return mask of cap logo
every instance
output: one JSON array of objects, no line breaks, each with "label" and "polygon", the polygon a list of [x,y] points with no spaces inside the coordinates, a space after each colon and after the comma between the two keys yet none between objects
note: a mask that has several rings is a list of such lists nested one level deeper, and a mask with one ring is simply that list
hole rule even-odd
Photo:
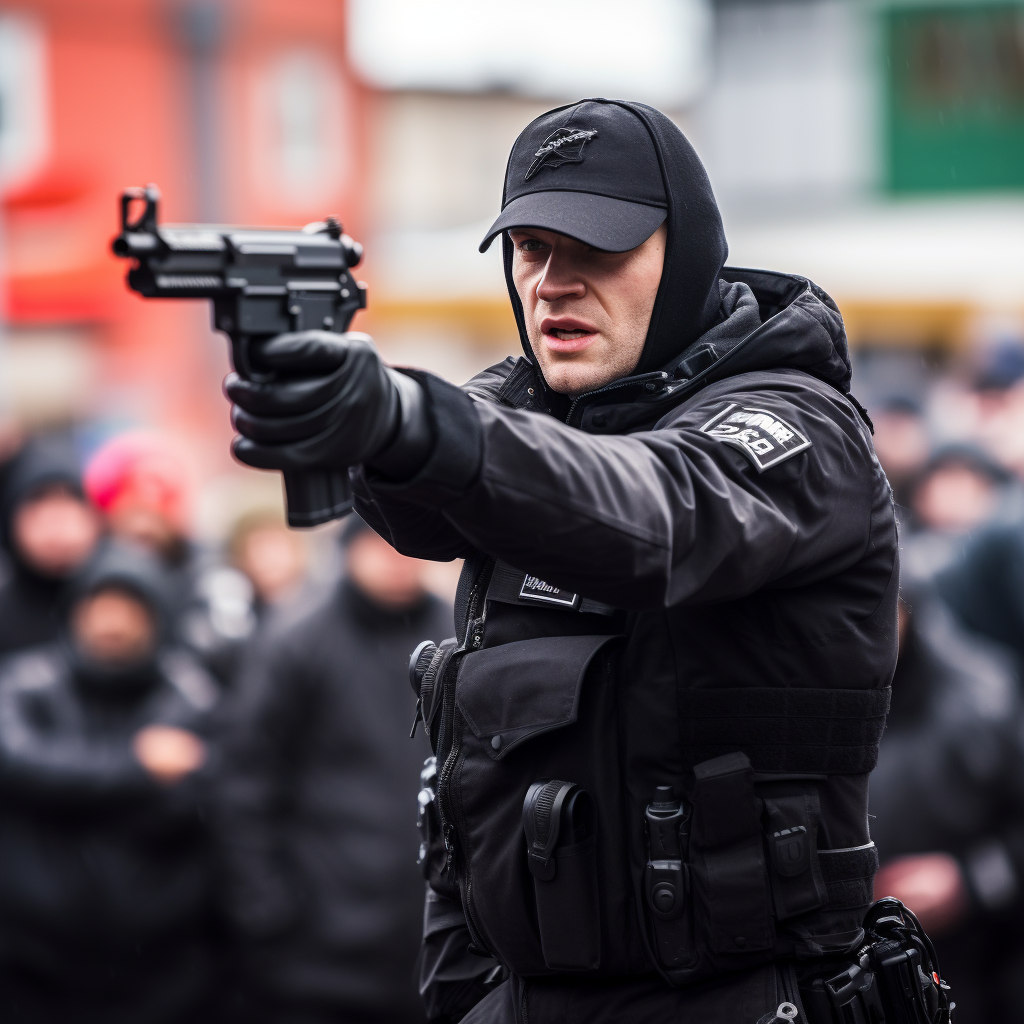
[{"label": "cap logo", "polygon": [[549,136],[535,154],[535,158],[523,180],[528,180],[544,167],[556,168],[571,163],[581,163],[583,159],[583,150],[587,142],[599,134],[596,130],[559,128]]}]

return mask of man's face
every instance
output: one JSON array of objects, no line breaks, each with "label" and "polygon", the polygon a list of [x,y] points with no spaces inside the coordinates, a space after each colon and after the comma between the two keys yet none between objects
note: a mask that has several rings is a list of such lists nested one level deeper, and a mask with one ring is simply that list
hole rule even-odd
[{"label": "man's face", "polygon": [[56,578],[67,576],[77,570],[91,554],[99,537],[100,525],[96,513],[82,498],[63,487],[50,488],[22,503],[15,511],[12,522],[12,540],[25,563],[41,574]]},{"label": "man's face", "polygon": [[118,665],[141,661],[151,654],[156,642],[156,623],[152,613],[144,602],[128,591],[112,587],[99,590],[78,602],[72,613],[72,631],[76,644],[86,655],[99,662]]},{"label": "man's face", "polygon": [[523,307],[529,341],[548,385],[555,391],[575,397],[630,374],[635,368],[642,352],[663,269],[667,230],[663,224],[649,239],[633,250],[618,254],[596,249],[566,236],[539,229],[514,229],[509,232],[514,246],[513,279]]}]

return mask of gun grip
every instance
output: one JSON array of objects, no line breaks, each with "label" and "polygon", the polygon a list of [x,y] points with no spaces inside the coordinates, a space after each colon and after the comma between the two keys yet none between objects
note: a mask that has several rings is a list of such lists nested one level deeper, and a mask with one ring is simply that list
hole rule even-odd
[{"label": "gun grip", "polygon": [[288,525],[293,528],[304,528],[313,527],[348,514],[353,508],[353,497],[347,472],[336,470],[313,470],[309,471],[283,471],[286,497]]}]

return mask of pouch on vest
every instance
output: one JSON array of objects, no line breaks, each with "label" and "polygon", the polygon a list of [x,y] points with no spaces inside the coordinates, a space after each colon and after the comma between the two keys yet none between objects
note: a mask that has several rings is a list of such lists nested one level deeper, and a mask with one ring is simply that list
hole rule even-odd
[{"label": "pouch on vest", "polygon": [[533,876],[539,929],[544,960],[547,967],[564,970],[593,970],[600,966],[601,943],[594,805],[591,796],[575,784],[558,780],[542,780],[530,786],[522,809],[529,868]]},{"label": "pouch on vest", "polygon": [[817,839],[820,805],[817,793],[805,793],[800,795],[763,797],[766,842],[768,846],[771,884],[776,919],[781,922],[825,906],[828,897],[818,860]]},{"label": "pouch on vest", "polygon": [[647,841],[648,859],[644,875],[644,895],[649,912],[656,954],[660,963],[667,968],[685,967],[695,960],[688,858],[690,809],[683,801],[677,800],[672,787],[658,786],[656,798],[645,810],[645,828]]},{"label": "pouch on vest", "polygon": [[702,906],[707,943],[712,953],[737,956],[770,950],[775,943],[759,804],[754,792],[753,775],[749,757],[737,751],[694,766],[694,819],[691,840],[691,867],[696,901]]}]

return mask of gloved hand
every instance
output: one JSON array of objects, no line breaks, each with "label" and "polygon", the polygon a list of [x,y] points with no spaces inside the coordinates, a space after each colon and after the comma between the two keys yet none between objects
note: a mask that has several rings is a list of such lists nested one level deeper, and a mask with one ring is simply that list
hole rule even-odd
[{"label": "gloved hand", "polygon": [[233,372],[225,379],[225,392],[233,404],[232,421],[241,436],[233,442],[234,455],[241,461],[256,468],[298,470],[348,467],[365,463],[394,479],[410,477],[428,456],[433,440],[422,389],[416,381],[383,365],[370,337],[360,333],[337,334],[320,330],[277,335],[254,350],[256,365],[275,373],[273,382],[248,381]]}]

